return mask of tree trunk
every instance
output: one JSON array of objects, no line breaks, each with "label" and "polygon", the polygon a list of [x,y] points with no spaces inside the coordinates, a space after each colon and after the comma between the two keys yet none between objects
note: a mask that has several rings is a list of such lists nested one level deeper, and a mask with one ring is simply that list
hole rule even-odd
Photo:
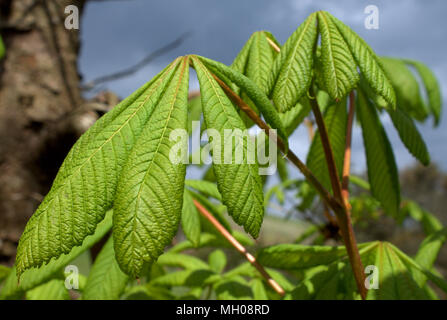
[{"label": "tree trunk", "polygon": [[0,63],[0,263],[12,264],[15,255],[16,245],[26,223],[50,187],[53,179],[63,159],[77,137],[63,125],[67,117],[83,103],[80,88],[80,77],[77,70],[77,61],[79,49],[79,37],[78,30],[67,30],[64,26],[65,15],[64,10],[66,5],[76,5],[81,15],[85,0],[0,0],[0,32],[6,47],[6,56]]}]

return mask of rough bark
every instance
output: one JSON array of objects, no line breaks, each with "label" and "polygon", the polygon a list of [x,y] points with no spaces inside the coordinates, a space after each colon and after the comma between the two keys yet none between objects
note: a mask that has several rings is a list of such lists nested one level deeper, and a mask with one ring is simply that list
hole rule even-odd
[{"label": "rough bark", "polygon": [[0,263],[12,264],[17,242],[27,221],[49,189],[61,162],[76,138],[76,134],[67,123],[83,104],[80,88],[80,77],[77,70],[77,61],[79,49],[79,36],[77,30],[66,30],[64,26],[64,7],[70,4],[77,5],[81,13],[85,0],[0,0],[0,31],[6,46],[6,56],[0,63]]}]

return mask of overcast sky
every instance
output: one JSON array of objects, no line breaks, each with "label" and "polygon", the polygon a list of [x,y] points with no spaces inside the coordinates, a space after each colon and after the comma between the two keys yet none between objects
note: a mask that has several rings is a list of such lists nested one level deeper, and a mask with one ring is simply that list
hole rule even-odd
[{"label": "overcast sky", "polygon": [[[282,44],[310,13],[317,10],[327,10],[348,25],[367,41],[379,55],[403,57],[419,60],[427,64],[435,73],[441,83],[444,105],[447,91],[447,62],[445,58],[447,51],[447,1],[443,0],[348,1],[284,0],[280,1],[263,0],[124,0],[105,2],[92,2],[87,4],[81,25],[82,47],[79,67],[85,81],[131,66],[152,51],[168,43],[184,32],[191,31],[191,36],[178,48],[161,57],[131,77],[108,83],[104,86],[124,98],[150,79],[177,56],[195,53],[229,64],[252,33],[258,30],[269,30]],[[433,129],[432,120],[420,127],[427,144],[433,161],[446,170],[447,112],[444,112],[440,127]],[[386,128],[391,140],[399,168],[410,165],[415,161],[400,141],[389,121],[385,118]],[[365,167],[360,130],[355,129],[353,141],[353,170],[362,171]],[[291,138],[291,147],[303,159],[308,149],[306,131],[299,128]],[[365,7],[372,4],[379,8],[379,30],[369,30],[364,27]],[[198,88],[195,78],[189,87]]]}]

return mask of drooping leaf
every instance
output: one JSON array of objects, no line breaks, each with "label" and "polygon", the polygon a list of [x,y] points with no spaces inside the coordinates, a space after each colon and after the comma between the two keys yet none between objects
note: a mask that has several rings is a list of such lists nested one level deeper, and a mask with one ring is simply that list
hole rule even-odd
[{"label": "drooping leaf", "polygon": [[357,71],[357,67],[355,63],[350,50],[347,44],[331,17],[326,12],[320,11],[317,14],[319,31],[321,35],[321,55],[319,59],[322,65],[322,77],[326,90],[333,99],[337,100],[341,99],[353,90],[359,80],[359,75]]},{"label": "drooping leaf", "polygon": [[116,260],[115,253],[113,246],[113,238],[110,237],[98,255],[90,271],[87,282],[82,294],[82,299],[87,300],[118,300],[123,292],[129,279],[127,275],[122,272]]},{"label": "drooping leaf", "polygon": [[282,121],[287,134],[290,136],[295,130],[303,121],[305,117],[310,113],[311,107],[309,103],[305,101],[298,103],[288,111],[279,114],[281,121]]},{"label": "drooping leaf", "polygon": [[413,120],[408,116],[401,110],[398,108],[394,110],[387,110],[394,125],[394,126],[398,132],[400,138],[410,153],[422,163],[422,164],[427,166],[430,162],[430,156],[427,149],[426,145]]},{"label": "drooping leaf", "polygon": [[48,282],[37,287],[31,290],[26,293],[26,299],[29,300],[69,300],[70,298],[68,290],[65,287],[64,281],[59,279],[53,279]]},{"label": "drooping leaf", "polygon": [[97,121],[75,144],[64,161],[54,181],[51,189],[37,210],[28,222],[19,244],[17,256],[17,272],[19,276],[27,269],[49,262],[51,258],[56,258],[71,251],[73,247],[81,245],[85,237],[93,233],[99,221],[103,220],[106,210],[111,208],[121,170],[128,155],[140,134],[172,73],[178,65],[177,59],[150,82],[146,84]]},{"label": "drooping leaf", "polygon": [[[272,104],[265,93],[250,79],[233,69],[219,62],[199,56],[193,56],[194,65],[199,65],[196,61],[200,60],[201,64],[206,66],[207,69],[212,72],[218,77],[225,82],[232,82],[243,90],[260,111],[266,122],[272,128],[277,130],[278,134],[284,141],[286,151],[288,147],[287,135],[277,111]],[[203,102],[203,96],[202,98],[202,104]]]},{"label": "drooping leaf", "polygon": [[182,229],[187,239],[191,241],[191,242],[195,247],[199,246],[200,242],[201,229],[201,225],[199,213],[194,205],[193,200],[189,191],[184,189],[183,199],[183,203],[181,221]]},{"label": "drooping leaf", "polygon": [[[327,108],[324,116],[324,120],[327,130],[329,139],[332,149],[336,166],[338,170],[339,177],[341,177],[343,165],[346,140],[347,117],[346,98],[341,101]],[[319,132],[316,132],[307,156],[306,162],[308,167],[325,187],[330,191],[332,187],[327,164]]]},{"label": "drooping leaf", "polygon": [[437,80],[435,76],[432,72],[427,66],[420,62],[411,60],[403,60],[408,64],[414,67],[418,73],[425,87],[425,91],[428,98],[428,105],[434,117],[434,121],[435,125],[439,124],[441,113],[442,101],[440,88]]},{"label": "drooping leaf", "polygon": [[393,87],[377,56],[367,43],[361,38],[351,29],[342,22],[328,13],[324,13],[330,17],[350,49],[350,51],[360,69],[361,73],[375,93],[383,98],[391,108],[395,108],[396,104],[396,99]]},{"label": "drooping leaf", "polygon": [[307,92],[312,78],[313,52],[315,44],[317,40],[317,32],[316,21],[317,15],[313,12],[289,38],[283,46],[280,53],[275,59],[268,83],[268,94],[272,97],[276,107],[281,112],[286,112],[296,105],[300,98]]},{"label": "drooping leaf", "polygon": [[357,114],[361,124],[366,155],[369,183],[370,181],[372,195],[380,202],[386,213],[397,218],[400,202],[400,188],[394,154],[384,129],[381,124],[376,110],[359,90],[357,104]]},{"label": "drooping leaf", "polygon": [[[242,160],[240,164],[235,163],[225,164],[224,153],[225,148],[224,141],[214,141],[213,154],[213,167],[217,180],[218,188],[223,200],[223,204],[227,206],[229,214],[233,217],[234,221],[240,225],[244,226],[244,229],[254,237],[258,236],[264,213],[263,200],[262,183],[259,175],[257,163],[249,164],[247,160],[248,137],[244,135],[242,147]],[[200,83],[203,109],[206,126],[218,131],[223,138],[225,129],[237,129],[244,130],[245,127],[229,99],[225,94],[203,63],[198,58],[192,57],[193,63]],[[232,145],[232,160],[236,156],[234,153],[236,148]],[[220,147],[221,153],[214,150]]]},{"label": "drooping leaf", "polygon": [[413,117],[420,121],[424,120],[428,116],[429,112],[428,108],[424,103],[420,91],[419,84],[415,76],[402,60],[388,57],[381,57],[381,63],[387,73],[387,75],[394,87],[396,96],[396,106]]},{"label": "drooping leaf", "polygon": [[156,260],[173,238],[177,230],[183,201],[184,179],[186,169],[184,163],[175,163],[180,160],[171,158],[171,151],[176,143],[170,139],[170,134],[177,129],[186,129],[188,88],[189,75],[188,58],[184,57],[181,61],[180,65],[165,91],[153,114],[149,119],[124,166],[121,178],[118,183],[116,198],[114,203],[113,232],[115,250],[120,267],[125,273],[137,277],[145,266],[149,265]]},{"label": "drooping leaf", "polygon": [[19,298],[22,293],[38,286],[63,273],[65,267],[78,256],[87,250],[104,237],[104,235],[112,228],[112,212],[110,211],[106,215],[103,221],[99,223],[94,234],[86,237],[81,246],[73,248],[68,254],[64,254],[56,259],[52,259],[49,263],[38,268],[32,268],[25,271],[21,277],[20,281],[20,285],[18,285],[19,281],[16,272],[16,268],[14,267],[9,274],[0,293],[0,299],[8,299],[12,297]]}]

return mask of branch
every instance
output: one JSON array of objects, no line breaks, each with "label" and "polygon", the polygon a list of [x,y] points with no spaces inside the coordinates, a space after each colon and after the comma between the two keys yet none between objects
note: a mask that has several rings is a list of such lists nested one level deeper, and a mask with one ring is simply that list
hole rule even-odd
[{"label": "branch", "polygon": [[[302,173],[308,181],[316,190],[319,193],[323,200],[335,213],[350,260],[357,286],[362,298],[366,299],[366,289],[364,285],[364,277],[363,267],[358,250],[355,237],[352,227],[350,214],[341,198],[341,187],[338,180],[340,198],[336,198],[330,194],[313,174],[307,166],[289,149],[285,152],[284,143],[280,137],[276,135],[264,121],[234,92],[219,78],[213,74],[214,79],[217,81],[229,98],[242,110],[246,113],[248,117],[256,123],[272,140],[276,142],[279,148],[286,156]],[[318,105],[315,106],[320,110]]]},{"label": "branch", "polygon": [[346,135],[346,143],[344,156],[342,182],[342,194],[345,204],[349,209],[349,188],[348,190],[350,173],[351,155],[352,131],[354,114],[355,110],[355,96],[353,90],[349,96],[349,104],[348,119]]},{"label": "branch", "polygon": [[267,272],[262,265],[257,262],[254,256],[247,251],[244,246],[237,241],[215,218],[212,214],[207,211],[197,200],[193,199],[195,205],[199,211],[218,231],[224,237],[229,241],[231,245],[245,257],[259,272],[266,280],[269,285],[281,296],[285,296],[285,292],[282,288]]},{"label": "branch", "polygon": [[149,54],[139,62],[132,66],[117,72],[99,77],[88,82],[81,88],[84,90],[90,90],[99,84],[106,82],[115,80],[129,76],[135,73],[158,57],[178,47],[183,43],[185,39],[191,35],[191,32],[185,32],[173,41]]}]

